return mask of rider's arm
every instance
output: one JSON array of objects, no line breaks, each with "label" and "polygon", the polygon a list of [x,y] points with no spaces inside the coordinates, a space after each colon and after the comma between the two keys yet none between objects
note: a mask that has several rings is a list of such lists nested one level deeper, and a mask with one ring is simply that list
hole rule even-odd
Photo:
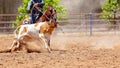
[{"label": "rider's arm", "polygon": [[30,12],[33,2],[33,0],[31,0],[28,2],[27,13],[31,13]]}]

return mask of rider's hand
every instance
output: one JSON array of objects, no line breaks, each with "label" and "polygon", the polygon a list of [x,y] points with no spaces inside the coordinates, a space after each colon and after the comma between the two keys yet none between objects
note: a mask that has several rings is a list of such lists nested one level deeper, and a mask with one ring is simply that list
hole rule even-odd
[{"label": "rider's hand", "polygon": [[40,3],[36,3],[35,2],[34,7],[37,7],[39,4]]}]

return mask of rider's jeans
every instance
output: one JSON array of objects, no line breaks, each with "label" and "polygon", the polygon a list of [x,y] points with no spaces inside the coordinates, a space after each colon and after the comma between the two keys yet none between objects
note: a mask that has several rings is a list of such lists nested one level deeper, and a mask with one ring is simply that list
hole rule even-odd
[{"label": "rider's jeans", "polygon": [[36,16],[36,12],[34,11],[33,11],[31,17],[32,18],[30,22],[30,24],[36,23],[35,22]]}]

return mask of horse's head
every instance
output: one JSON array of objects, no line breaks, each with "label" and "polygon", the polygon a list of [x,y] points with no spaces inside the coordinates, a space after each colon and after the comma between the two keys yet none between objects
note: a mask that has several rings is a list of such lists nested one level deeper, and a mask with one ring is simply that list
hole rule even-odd
[{"label": "horse's head", "polygon": [[49,22],[50,20],[50,27],[57,27],[57,21],[56,23],[57,19],[57,15],[56,10],[53,6],[49,5],[47,8],[47,12],[50,17],[49,20],[50,18]]},{"label": "horse's head", "polygon": [[41,15],[40,21],[43,21],[41,22],[46,21],[51,21],[51,20],[55,22],[56,22],[57,18],[57,15],[56,10],[53,6],[49,5],[42,16]]},{"label": "horse's head", "polygon": [[52,19],[52,21],[56,22],[57,18],[57,16],[56,9],[51,5],[50,4],[47,8],[48,14],[49,12],[50,19]]}]

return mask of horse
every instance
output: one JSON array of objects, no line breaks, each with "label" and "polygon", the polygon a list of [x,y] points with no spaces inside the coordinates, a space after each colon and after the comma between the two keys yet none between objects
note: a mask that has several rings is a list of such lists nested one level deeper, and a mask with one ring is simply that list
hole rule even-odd
[{"label": "horse", "polygon": [[[36,22],[35,23],[47,21],[50,21],[50,19],[54,19],[57,24],[56,20],[57,22],[57,13],[55,8],[51,5],[47,6],[47,7],[44,13],[36,7],[39,7],[36,5],[37,6],[33,6],[35,7],[37,11],[40,11],[38,12],[42,14],[42,16],[40,18],[39,15],[36,19]],[[32,20],[30,18],[26,18],[22,20],[19,24],[19,25],[26,24],[30,24],[30,20]]]},{"label": "horse", "polygon": [[57,16],[56,9],[51,5],[49,5],[46,10],[43,14],[37,21],[38,22],[50,21],[50,19],[54,19],[57,24],[56,19],[57,21]]}]

